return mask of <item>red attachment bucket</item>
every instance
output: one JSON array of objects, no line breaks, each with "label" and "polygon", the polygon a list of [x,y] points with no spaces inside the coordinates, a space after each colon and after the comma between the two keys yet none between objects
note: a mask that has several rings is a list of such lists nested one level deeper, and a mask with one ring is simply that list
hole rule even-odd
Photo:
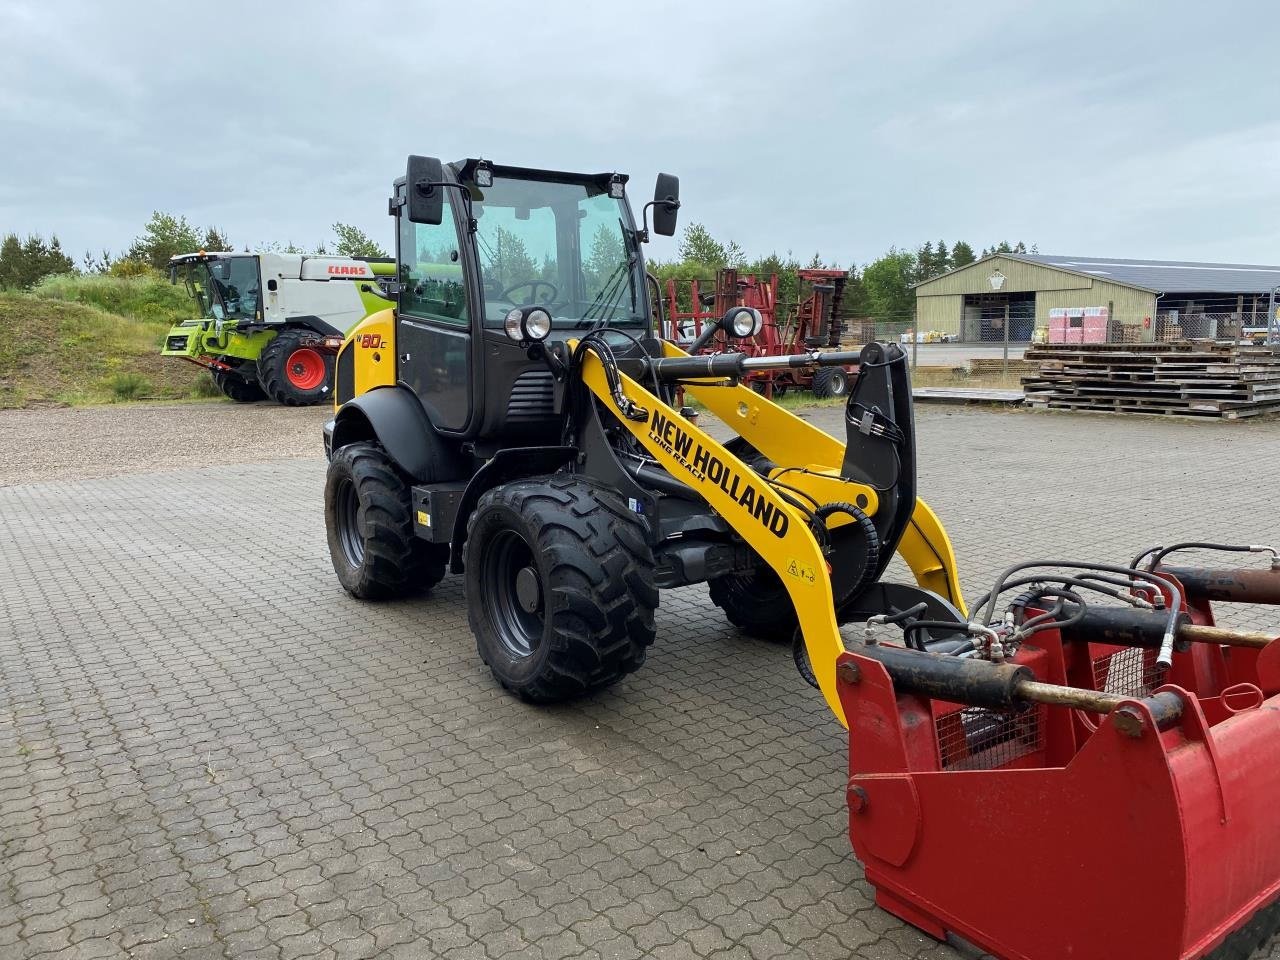
[{"label": "red attachment bucket", "polygon": [[[1016,657],[1042,681],[1129,695],[1126,723],[1117,712],[1100,718],[1070,708],[1040,705],[1014,715],[898,693],[886,668],[874,658],[845,654],[858,670],[841,672],[840,694],[850,732],[850,837],[882,907],[941,940],[953,934],[1004,960],[1189,960],[1206,957],[1280,897],[1280,640],[1256,651],[1193,643],[1161,679],[1148,650],[1063,641],[1055,631],[1044,631]],[[1183,699],[1181,716],[1163,731],[1142,696],[1169,691]],[[1278,908],[1262,915],[1268,924],[1280,920]],[[1193,618],[1202,623],[1212,617],[1193,606]]]}]

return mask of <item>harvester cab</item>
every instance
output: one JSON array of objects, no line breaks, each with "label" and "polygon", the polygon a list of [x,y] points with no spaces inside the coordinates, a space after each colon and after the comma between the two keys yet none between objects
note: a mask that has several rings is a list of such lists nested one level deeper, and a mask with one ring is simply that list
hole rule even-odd
[{"label": "harvester cab", "polygon": [[207,368],[221,391],[235,401],[249,402],[268,398],[287,405],[317,404],[330,396],[334,358],[346,332],[366,316],[391,304],[388,289],[394,270],[393,261],[319,255],[203,252],[174,256],[170,262],[170,281],[182,284],[198,306],[200,317],[176,324],[166,336],[161,354],[181,358]]},{"label": "harvester cab", "polygon": [[[1169,549],[1118,564],[1060,559],[1010,568],[970,612],[961,597],[952,547],[937,517],[917,494],[915,433],[906,355],[897,344],[868,343],[856,352],[821,347],[768,357],[735,348],[761,333],[760,311],[734,304],[714,324],[727,349],[694,355],[662,337],[661,301],[643,267],[648,232],[671,235],[680,203],[676,178],[662,175],[637,224],[627,201],[627,178],[412,157],[389,202],[397,233],[396,307],[368,316],[347,337],[336,359],[335,416],[325,427],[328,549],[340,584],[357,599],[380,599],[430,589],[450,572],[464,577],[468,615],[480,657],[503,688],[538,704],[597,692],[639,669],[653,641],[660,590],[704,583],[710,599],[741,631],[789,644],[797,667],[850,732],[849,833],[883,907],[938,937],[957,935],[1005,960],[1130,956],[1153,960],[1191,960],[1246,945],[1274,927],[1280,890],[1280,838],[1265,813],[1280,797],[1280,645],[1270,636],[1214,626],[1210,599],[1280,601],[1280,569],[1240,572],[1229,589],[1218,571],[1172,568]],[[843,410],[844,437],[829,436],[743,384],[753,372],[822,370],[858,364]],[[710,429],[675,401],[680,390],[718,422]],[[911,584],[883,579],[895,552],[914,576]],[[1026,888],[1007,883],[1013,866],[1034,879]]]}]

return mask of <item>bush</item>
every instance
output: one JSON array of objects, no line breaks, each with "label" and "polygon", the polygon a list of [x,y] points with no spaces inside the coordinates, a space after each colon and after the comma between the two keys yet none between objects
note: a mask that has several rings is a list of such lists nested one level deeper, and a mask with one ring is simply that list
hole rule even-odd
[{"label": "bush", "polygon": [[61,274],[45,278],[32,290],[36,297],[88,304],[113,313],[149,322],[169,325],[177,320],[197,316],[197,306],[182,286],[171,284],[155,270],[146,267],[144,273],[135,276],[89,275]]},{"label": "bush", "polygon": [[207,372],[197,378],[193,384],[190,392],[192,397],[199,399],[204,399],[224,396],[222,392],[214,382],[211,376]]},{"label": "bush", "polygon": [[149,395],[152,390],[151,382],[145,377],[137,373],[123,372],[113,375],[108,381],[108,386],[115,399],[123,401],[139,399]]},{"label": "bush", "polygon": [[140,277],[150,277],[159,279],[161,275],[154,267],[144,261],[128,258],[124,258],[115,261],[111,264],[107,271],[110,276],[123,278]]}]

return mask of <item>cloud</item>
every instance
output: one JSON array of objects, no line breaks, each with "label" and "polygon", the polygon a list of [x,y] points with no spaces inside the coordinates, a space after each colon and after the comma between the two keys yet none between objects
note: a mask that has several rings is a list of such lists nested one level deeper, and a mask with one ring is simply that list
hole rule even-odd
[{"label": "cloud", "polygon": [[[466,8],[434,2],[377,2],[348,7],[225,1],[210,9],[135,2],[124,17],[110,4],[3,3],[6,31],[0,38],[0,128],[18,149],[0,150],[0,230],[57,232],[71,250],[126,247],[154,208],[220,227],[240,245],[270,240],[315,243],[340,219],[390,242],[384,199],[410,151],[456,158],[473,155],[551,168],[628,171],[638,200],[661,169],[681,175],[685,224],[695,219],[754,254],[777,250],[863,263],[891,246],[962,237],[979,247],[1006,238],[1077,253],[1275,260],[1276,131],[1270,123],[1280,70],[1262,23],[1271,7],[1245,2],[1214,10],[1211,30],[1202,6],[1179,0],[1159,5],[988,3],[979,8],[951,4],[655,2],[638,10],[496,0]],[[675,242],[659,240],[651,252],[670,256]]]}]

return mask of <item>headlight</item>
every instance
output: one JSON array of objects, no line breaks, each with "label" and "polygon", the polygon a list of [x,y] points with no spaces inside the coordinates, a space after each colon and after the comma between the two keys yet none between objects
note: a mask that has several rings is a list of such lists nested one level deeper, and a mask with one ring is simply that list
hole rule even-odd
[{"label": "headlight", "polygon": [[743,339],[753,337],[761,331],[763,324],[763,316],[758,310],[748,307],[737,307],[731,309],[727,314],[725,320],[725,329],[735,337]]},{"label": "headlight", "polygon": [[552,328],[552,317],[546,309],[539,307],[513,308],[504,318],[504,330],[510,338],[518,342],[542,341],[547,338]]},{"label": "headlight", "polygon": [[542,341],[550,334],[552,323],[552,318],[546,310],[539,308],[535,308],[526,315],[524,321],[524,329],[525,339]]},{"label": "headlight", "polygon": [[515,308],[508,312],[504,321],[504,330],[511,339],[518,341],[523,339],[522,326],[523,312],[520,308]]}]

